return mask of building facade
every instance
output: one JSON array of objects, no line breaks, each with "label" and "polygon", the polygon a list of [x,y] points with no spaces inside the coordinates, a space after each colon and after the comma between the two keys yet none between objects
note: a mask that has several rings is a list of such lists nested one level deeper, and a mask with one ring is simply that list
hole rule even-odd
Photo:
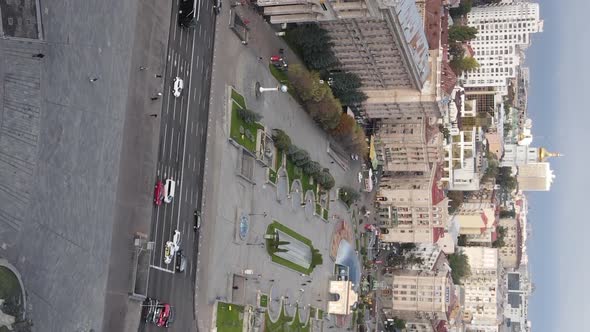
[{"label": "building facade", "polygon": [[463,280],[464,294],[463,321],[466,327],[466,331],[480,331],[489,332],[498,331],[502,316],[501,307],[502,302],[501,293],[499,288],[500,272],[498,256],[498,250],[494,248],[476,247],[465,247],[460,249],[467,256],[471,270],[471,275]]},{"label": "building facade", "polygon": [[375,134],[375,147],[378,159],[383,168],[383,172],[411,172],[428,173],[433,165],[441,160],[442,152],[441,143],[442,139],[442,135],[439,131],[435,119],[418,116],[400,117],[383,119],[378,122],[378,129]]},{"label": "building facade", "polygon": [[528,47],[531,43],[530,34],[543,31],[543,22],[540,18],[538,3],[521,2],[521,3],[498,4],[473,8],[467,16],[467,24],[478,29],[477,37],[471,41],[471,46],[474,50],[476,59],[481,67],[464,74],[466,75],[465,87],[493,87],[503,95],[507,95],[507,79],[516,77],[518,68],[521,62],[520,52]]},{"label": "building facade", "polygon": [[500,261],[503,267],[506,268],[516,269],[520,265],[520,261],[522,256],[522,229],[518,218],[501,218],[498,225],[504,229],[504,236],[503,240],[504,244],[498,248],[499,252]]},{"label": "building facade", "polygon": [[441,168],[435,165],[430,172],[420,176],[413,174],[406,174],[384,173],[380,182],[380,186],[377,194],[379,206],[379,221],[385,231],[381,233],[381,240],[385,242],[420,243],[432,243],[437,241],[439,236],[446,226],[448,219],[448,201],[440,185]]}]

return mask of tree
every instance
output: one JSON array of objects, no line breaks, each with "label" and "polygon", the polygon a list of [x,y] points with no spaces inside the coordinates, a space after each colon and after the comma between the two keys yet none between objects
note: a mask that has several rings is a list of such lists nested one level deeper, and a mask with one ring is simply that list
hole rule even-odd
[{"label": "tree", "polygon": [[287,151],[288,148],[292,145],[290,137],[282,130],[280,129],[274,129],[272,132],[272,138],[274,141],[274,145],[280,150]]},{"label": "tree", "polygon": [[238,108],[237,111],[239,117],[245,122],[249,124],[260,121],[262,119],[262,115],[254,111],[244,108]]},{"label": "tree", "polygon": [[511,192],[516,189],[517,185],[516,177],[512,176],[512,171],[510,167],[501,167],[500,166],[498,175],[496,178],[496,184],[497,184],[504,190]]},{"label": "tree", "polygon": [[340,137],[349,136],[353,134],[354,127],[356,124],[356,122],[352,117],[345,113],[341,113],[340,116],[340,120],[337,126],[330,132],[333,136],[338,137]]},{"label": "tree", "polygon": [[448,37],[449,41],[456,41],[463,42],[471,40],[476,37],[478,32],[477,28],[466,26],[454,25],[449,28]]},{"label": "tree", "polygon": [[330,78],[332,79],[331,84],[332,91],[335,97],[344,105],[352,105],[359,104],[366,100],[367,98],[366,94],[358,89],[362,87],[362,82],[359,76],[353,73],[345,72],[338,72],[330,74]]},{"label": "tree", "polygon": [[447,195],[449,199],[449,209],[448,209],[450,214],[454,213],[462,204],[464,199],[464,193],[461,191],[449,191]]},{"label": "tree", "polygon": [[459,7],[450,9],[450,14],[453,18],[457,18],[458,17],[463,16],[470,12],[473,4],[472,5],[472,0],[461,0]]},{"label": "tree", "polygon": [[367,100],[368,96],[363,92],[358,90],[354,90],[347,93],[339,97],[338,98],[343,105],[356,105],[360,104],[366,100]]},{"label": "tree", "polygon": [[329,68],[337,64],[337,59],[331,49],[331,39],[327,31],[315,24],[304,24],[306,25],[301,25],[289,31],[290,36],[289,39],[296,43],[297,48],[301,53],[304,62],[308,68],[315,69],[320,69]]},{"label": "tree", "polygon": [[475,69],[479,67],[480,66],[476,59],[472,57],[468,56],[470,57],[454,58],[454,59],[450,61],[450,65],[454,72],[458,75],[465,71],[467,71]]},{"label": "tree", "polygon": [[513,210],[501,210],[499,216],[501,218],[514,218],[515,216],[515,211]]},{"label": "tree", "polygon": [[459,58],[463,58],[465,54],[465,49],[464,49],[462,44],[457,42],[449,42],[449,54],[451,55],[452,59]]},{"label": "tree", "polygon": [[347,186],[345,186],[340,188],[339,193],[339,197],[346,205],[350,206],[360,198],[360,193],[356,190],[354,188]]},{"label": "tree", "polygon": [[335,181],[333,177],[329,172],[324,169],[317,174],[315,179],[322,188],[326,190],[330,190],[334,187],[335,183]]},{"label": "tree", "polygon": [[307,174],[313,177],[317,175],[321,170],[321,165],[316,161],[309,161],[308,163],[303,166],[303,171]]},{"label": "tree", "polygon": [[318,265],[320,265],[323,263],[323,259],[321,254],[318,249],[314,248],[312,248],[312,256],[311,267],[313,268]]},{"label": "tree", "polygon": [[301,149],[297,151],[291,156],[291,158],[297,167],[302,167],[310,161],[310,156],[308,152],[305,150]]},{"label": "tree", "polygon": [[503,125],[504,135],[508,135],[506,134],[513,129],[513,127],[511,123],[507,122],[506,121]]},{"label": "tree", "polygon": [[290,145],[286,152],[289,157],[291,157],[300,150],[296,145],[292,144],[293,145]]},{"label": "tree", "polygon": [[304,101],[312,99],[312,91],[309,86],[312,86],[313,77],[311,73],[306,69],[302,66],[298,64],[291,65],[287,74],[289,81],[293,87],[299,98]]},{"label": "tree", "polygon": [[505,241],[504,240],[506,232],[506,228],[501,226],[498,226],[496,230],[497,234],[497,236],[496,240],[492,243],[492,247],[497,248],[503,247],[505,245]]},{"label": "tree", "polygon": [[342,108],[340,103],[330,93],[322,100],[318,102],[308,102],[306,105],[309,113],[314,119],[322,128],[326,130],[330,130],[336,128],[340,121],[340,117],[342,112]]},{"label": "tree", "polygon": [[451,274],[453,281],[453,283],[459,285],[462,279],[469,276],[471,272],[468,260],[468,258],[465,254],[461,253],[455,253],[448,256],[449,265],[452,269]]},{"label": "tree", "polygon": [[487,158],[487,162],[488,164],[484,174],[483,179],[485,180],[497,177],[499,172],[499,162],[496,156],[492,153],[488,153]]}]

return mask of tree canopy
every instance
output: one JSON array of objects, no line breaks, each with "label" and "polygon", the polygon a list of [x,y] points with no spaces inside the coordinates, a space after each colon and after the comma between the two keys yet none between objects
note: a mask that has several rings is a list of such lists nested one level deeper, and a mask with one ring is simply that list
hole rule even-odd
[{"label": "tree canopy", "polygon": [[455,253],[448,256],[449,265],[452,269],[451,274],[454,284],[458,284],[458,285],[462,283],[462,279],[469,276],[471,272],[468,260],[468,258],[465,254],[461,253]]},{"label": "tree canopy", "polygon": [[448,35],[449,41],[456,41],[463,42],[471,40],[476,37],[478,32],[477,28],[472,27],[468,26],[452,25],[449,29]]}]

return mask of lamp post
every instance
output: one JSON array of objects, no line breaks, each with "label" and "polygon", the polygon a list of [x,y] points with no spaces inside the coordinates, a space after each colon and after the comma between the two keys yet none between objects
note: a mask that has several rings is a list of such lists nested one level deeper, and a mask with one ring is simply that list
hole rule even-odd
[{"label": "lamp post", "polygon": [[255,94],[257,98],[261,96],[263,92],[279,91],[283,93],[285,93],[288,91],[288,87],[284,84],[280,84],[275,87],[269,88],[262,87],[260,83],[256,81],[255,88]]}]

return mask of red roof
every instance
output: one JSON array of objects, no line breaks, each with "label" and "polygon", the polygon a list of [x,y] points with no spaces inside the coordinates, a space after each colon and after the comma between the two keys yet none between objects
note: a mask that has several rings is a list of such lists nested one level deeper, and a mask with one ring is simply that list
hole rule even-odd
[{"label": "red roof", "polygon": [[445,198],[445,194],[443,189],[439,186],[440,181],[442,177],[442,168],[440,165],[436,164],[432,167],[436,167],[432,185],[432,189],[431,193],[432,199],[432,205],[436,205],[441,202]]},{"label": "red roof", "polygon": [[442,0],[427,0],[425,6],[425,24],[424,28],[428,44],[430,50],[438,49],[440,45],[441,41],[441,18],[443,10],[442,4]]},{"label": "red roof", "polygon": [[437,324],[435,331],[436,329],[436,332],[448,332],[448,330],[446,326],[446,322],[442,320]]},{"label": "red roof", "polygon": [[485,226],[486,225],[487,227],[488,223],[488,219],[484,212],[482,212],[481,215],[482,220]]},{"label": "red roof", "polygon": [[440,238],[444,237],[445,232],[444,228],[440,227],[433,227],[432,231],[433,235],[433,243],[436,243]]},{"label": "red roof", "polygon": [[[450,95],[452,92],[457,82],[457,77],[456,75],[450,66],[448,59],[444,60],[443,59],[442,68],[441,83],[441,87],[444,92]],[[444,53],[448,52],[446,46],[443,50]]]}]

